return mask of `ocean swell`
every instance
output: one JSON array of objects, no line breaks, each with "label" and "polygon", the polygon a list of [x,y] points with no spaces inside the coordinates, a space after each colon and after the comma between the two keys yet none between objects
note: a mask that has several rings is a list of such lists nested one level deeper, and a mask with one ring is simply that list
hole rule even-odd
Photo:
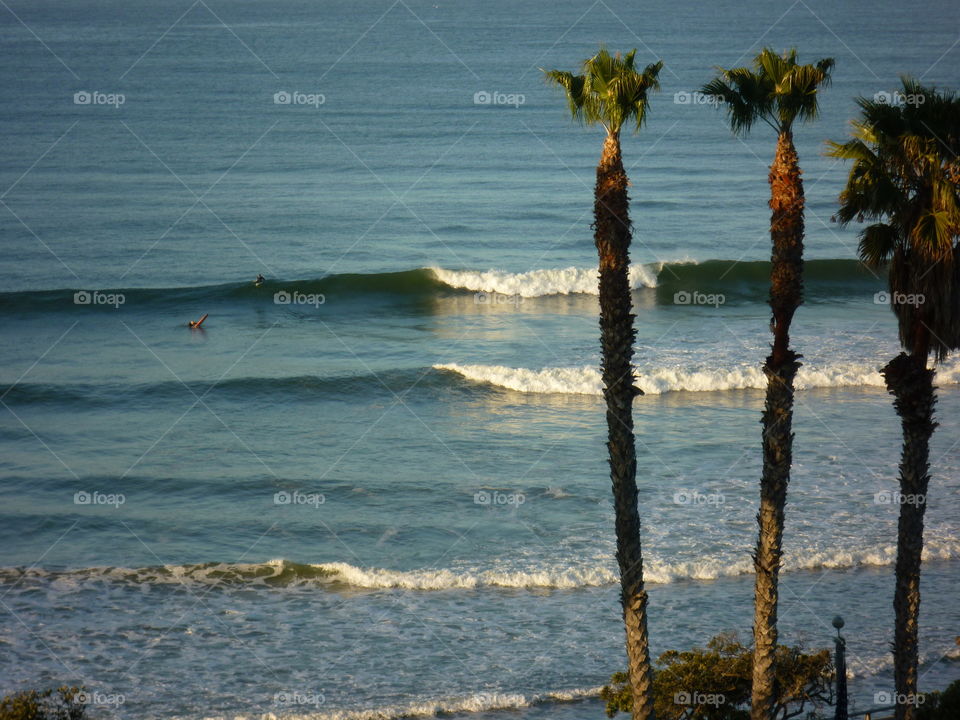
[{"label": "ocean swell", "polygon": [[[477,270],[434,267],[375,273],[342,273],[303,279],[270,278],[258,287],[248,280],[196,286],[156,288],[132,287],[124,288],[92,287],[0,292],[0,312],[115,311],[115,304],[99,304],[91,298],[95,292],[119,298],[119,305],[126,310],[182,306],[186,304],[253,303],[283,306],[296,305],[283,297],[316,296],[333,299],[389,297],[406,296],[412,298],[436,296],[440,294],[485,292],[529,298],[577,294],[598,295],[597,267],[539,268],[516,272],[495,269]],[[701,261],[682,260],[631,265],[630,284],[635,291],[656,289],[656,301],[671,305],[677,292],[716,293],[765,303],[769,287],[769,262],[758,261],[713,260]],[[873,302],[872,294],[886,285],[883,271],[871,271],[853,259],[806,260],[804,279],[807,299],[813,301],[847,296],[860,297],[866,302]]]}]

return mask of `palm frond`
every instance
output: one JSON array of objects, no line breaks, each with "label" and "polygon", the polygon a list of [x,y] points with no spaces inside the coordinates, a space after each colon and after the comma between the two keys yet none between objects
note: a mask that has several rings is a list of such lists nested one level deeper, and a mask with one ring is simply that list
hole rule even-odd
[{"label": "palm frond", "polygon": [[[890,260],[889,279],[890,289],[923,300],[915,304],[893,304],[903,347],[912,352],[932,352],[938,360],[960,347],[960,175],[957,171],[957,152],[960,148],[960,100],[955,93],[938,91],[906,76],[902,80],[902,97],[891,102],[859,97],[860,116],[852,127],[853,138],[843,143],[829,142],[827,155],[852,161],[849,177],[841,195],[837,216],[841,223],[867,219],[876,221],[861,232],[859,254],[869,264]],[[929,348],[914,345],[920,327],[929,329]]]},{"label": "palm frond", "polygon": [[743,84],[729,79],[726,71],[722,71],[721,76],[715,78],[702,86],[700,90],[702,94],[717,100],[716,107],[725,107],[732,130],[735,134],[744,134],[749,131],[759,116],[756,103],[751,96],[756,95],[748,89],[744,89]]},{"label": "palm frond", "polygon": [[897,245],[897,233],[894,227],[885,223],[876,223],[865,228],[860,234],[858,250],[859,257],[864,263],[873,268],[880,268],[892,257]]},{"label": "palm frond", "polygon": [[635,68],[636,48],[622,56],[619,52],[613,55],[602,45],[596,54],[582,63],[582,75],[556,70],[543,70],[546,79],[564,88],[572,115],[576,119],[587,124],[601,124],[609,133],[619,132],[624,125],[633,120],[637,131],[645,123],[649,92],[660,90],[659,73],[663,66],[662,62],[651,63],[640,73]]},{"label": "palm frond", "polygon": [[584,76],[576,76],[569,72],[557,70],[542,70],[548,82],[558,85],[566,91],[566,96],[571,114],[574,118],[583,121],[582,113],[584,80]]},{"label": "palm frond", "polygon": [[796,120],[806,121],[815,120],[819,116],[818,88],[829,85],[834,64],[833,58],[824,58],[811,65],[798,65],[796,48],[780,54],[769,48],[763,48],[753,60],[753,66],[728,69],[718,68],[718,76],[703,86],[700,91],[723,101],[732,130],[739,134],[747,133],[758,120],[765,121],[779,133],[788,132]]}]

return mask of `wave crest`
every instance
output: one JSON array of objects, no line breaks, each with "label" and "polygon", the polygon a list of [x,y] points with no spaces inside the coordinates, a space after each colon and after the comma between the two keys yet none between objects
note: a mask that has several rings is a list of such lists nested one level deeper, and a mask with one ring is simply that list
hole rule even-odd
[{"label": "wave crest", "polygon": [[[455,373],[467,380],[525,393],[602,395],[602,379],[599,371],[593,366],[533,369],[517,368],[495,365],[463,365],[451,363],[433,365],[434,369]],[[728,370],[688,370],[680,368],[664,368],[647,371],[638,369],[636,384],[646,394],[656,395],[671,392],[707,392],[765,388],[767,383],[761,368],[754,366],[745,366]],[[821,367],[805,365],[801,367],[796,380],[797,389],[840,387],[883,387],[883,377],[878,373],[879,363],[839,363]],[[960,384],[960,362],[938,367],[936,377],[937,384]]]},{"label": "wave crest", "polygon": [[[512,273],[494,270],[484,271],[456,271],[435,267],[430,269],[438,281],[452,288],[478,292],[497,293],[505,295],[514,295],[528,298],[552,295],[583,294],[598,295],[598,272],[596,268],[539,269],[521,273]],[[658,274],[662,266],[658,264],[648,265],[635,265],[630,268],[631,288],[656,288]]]},{"label": "wave crest", "polygon": [[[280,291],[328,295],[335,298],[393,296],[421,297],[452,290],[464,292],[492,292],[529,298],[554,295],[598,294],[597,270],[595,266],[539,269],[516,273],[497,270],[455,270],[437,267],[368,273],[342,273],[303,279],[268,279],[260,288],[246,280],[207,285],[155,288],[85,288],[124,295],[127,308],[174,307],[189,303],[208,305],[219,302],[273,304],[274,295]],[[769,262],[728,260],[680,260],[632,265],[629,273],[633,289],[655,289],[660,302],[670,303],[675,291],[696,291],[707,293],[720,293],[765,302],[769,287]],[[808,299],[813,300],[819,297],[859,296],[866,300],[885,285],[882,273],[868,270],[858,261],[846,259],[813,259],[805,262],[804,278]],[[24,290],[0,293],[0,312],[32,312],[89,311],[92,307],[74,303],[73,293],[79,288],[52,290]]]},{"label": "wave crest", "polygon": [[[212,563],[135,568],[95,567],[61,571],[53,571],[36,568],[0,568],[0,582],[18,583],[25,579],[41,579],[68,582],[104,580],[135,583],[170,585],[185,584],[280,587],[304,585],[334,587],[341,585],[346,587],[375,590],[395,589],[433,591],[488,588],[543,589],[572,589],[615,585],[619,581],[613,562],[591,566],[558,565],[517,569],[432,569],[396,570],[380,568],[363,568],[341,562],[309,564],[277,559],[260,563]],[[891,566],[896,559],[896,545],[890,544],[871,548],[818,550],[810,547],[787,551],[784,564],[785,571]],[[666,584],[687,580],[711,580],[753,573],[752,560],[745,554],[742,559],[731,561],[709,556],[693,561],[666,562],[651,556],[645,563],[645,580],[652,584]],[[960,540],[931,539],[924,544],[923,561],[946,561],[960,559]]]},{"label": "wave crest", "polygon": [[517,571],[495,570],[486,570],[478,572],[461,572],[443,569],[431,570],[398,571],[375,568],[360,568],[344,563],[329,563],[317,566],[332,573],[337,580],[354,587],[374,589],[403,589],[426,590],[469,589],[484,587],[569,589],[607,585],[617,582],[617,575],[609,568],[571,568]]},{"label": "wave crest", "polygon": [[[425,700],[409,704],[356,710],[337,710],[323,711],[306,714],[283,715],[284,720],[390,720],[406,718],[443,716],[460,713],[474,713],[503,710],[516,710],[544,704],[574,702],[599,696],[601,687],[588,688],[577,688],[532,694],[493,691],[475,693],[464,696]],[[273,713],[259,715],[259,720],[277,720]],[[250,720],[241,715],[234,720]]]}]

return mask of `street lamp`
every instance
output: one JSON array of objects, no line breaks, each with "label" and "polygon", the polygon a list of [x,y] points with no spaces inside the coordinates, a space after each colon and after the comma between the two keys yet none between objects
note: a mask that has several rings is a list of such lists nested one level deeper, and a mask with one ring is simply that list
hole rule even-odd
[{"label": "street lamp", "polygon": [[845,658],[845,639],[841,636],[840,631],[844,626],[844,619],[838,615],[833,618],[832,625],[837,631],[837,636],[834,640],[835,644],[836,697],[836,705],[835,720],[848,720],[848,709],[847,684]]}]

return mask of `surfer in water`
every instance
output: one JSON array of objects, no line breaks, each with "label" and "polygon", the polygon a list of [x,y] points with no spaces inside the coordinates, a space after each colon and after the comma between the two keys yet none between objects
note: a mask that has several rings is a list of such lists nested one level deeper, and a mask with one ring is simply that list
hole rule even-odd
[{"label": "surfer in water", "polygon": [[260,286],[265,282],[265,280],[262,274],[258,274],[257,277],[254,282],[255,286],[259,287]]},{"label": "surfer in water", "polygon": [[188,326],[192,329],[201,329],[204,322],[207,318],[208,314],[204,313],[198,320],[188,322]]}]

